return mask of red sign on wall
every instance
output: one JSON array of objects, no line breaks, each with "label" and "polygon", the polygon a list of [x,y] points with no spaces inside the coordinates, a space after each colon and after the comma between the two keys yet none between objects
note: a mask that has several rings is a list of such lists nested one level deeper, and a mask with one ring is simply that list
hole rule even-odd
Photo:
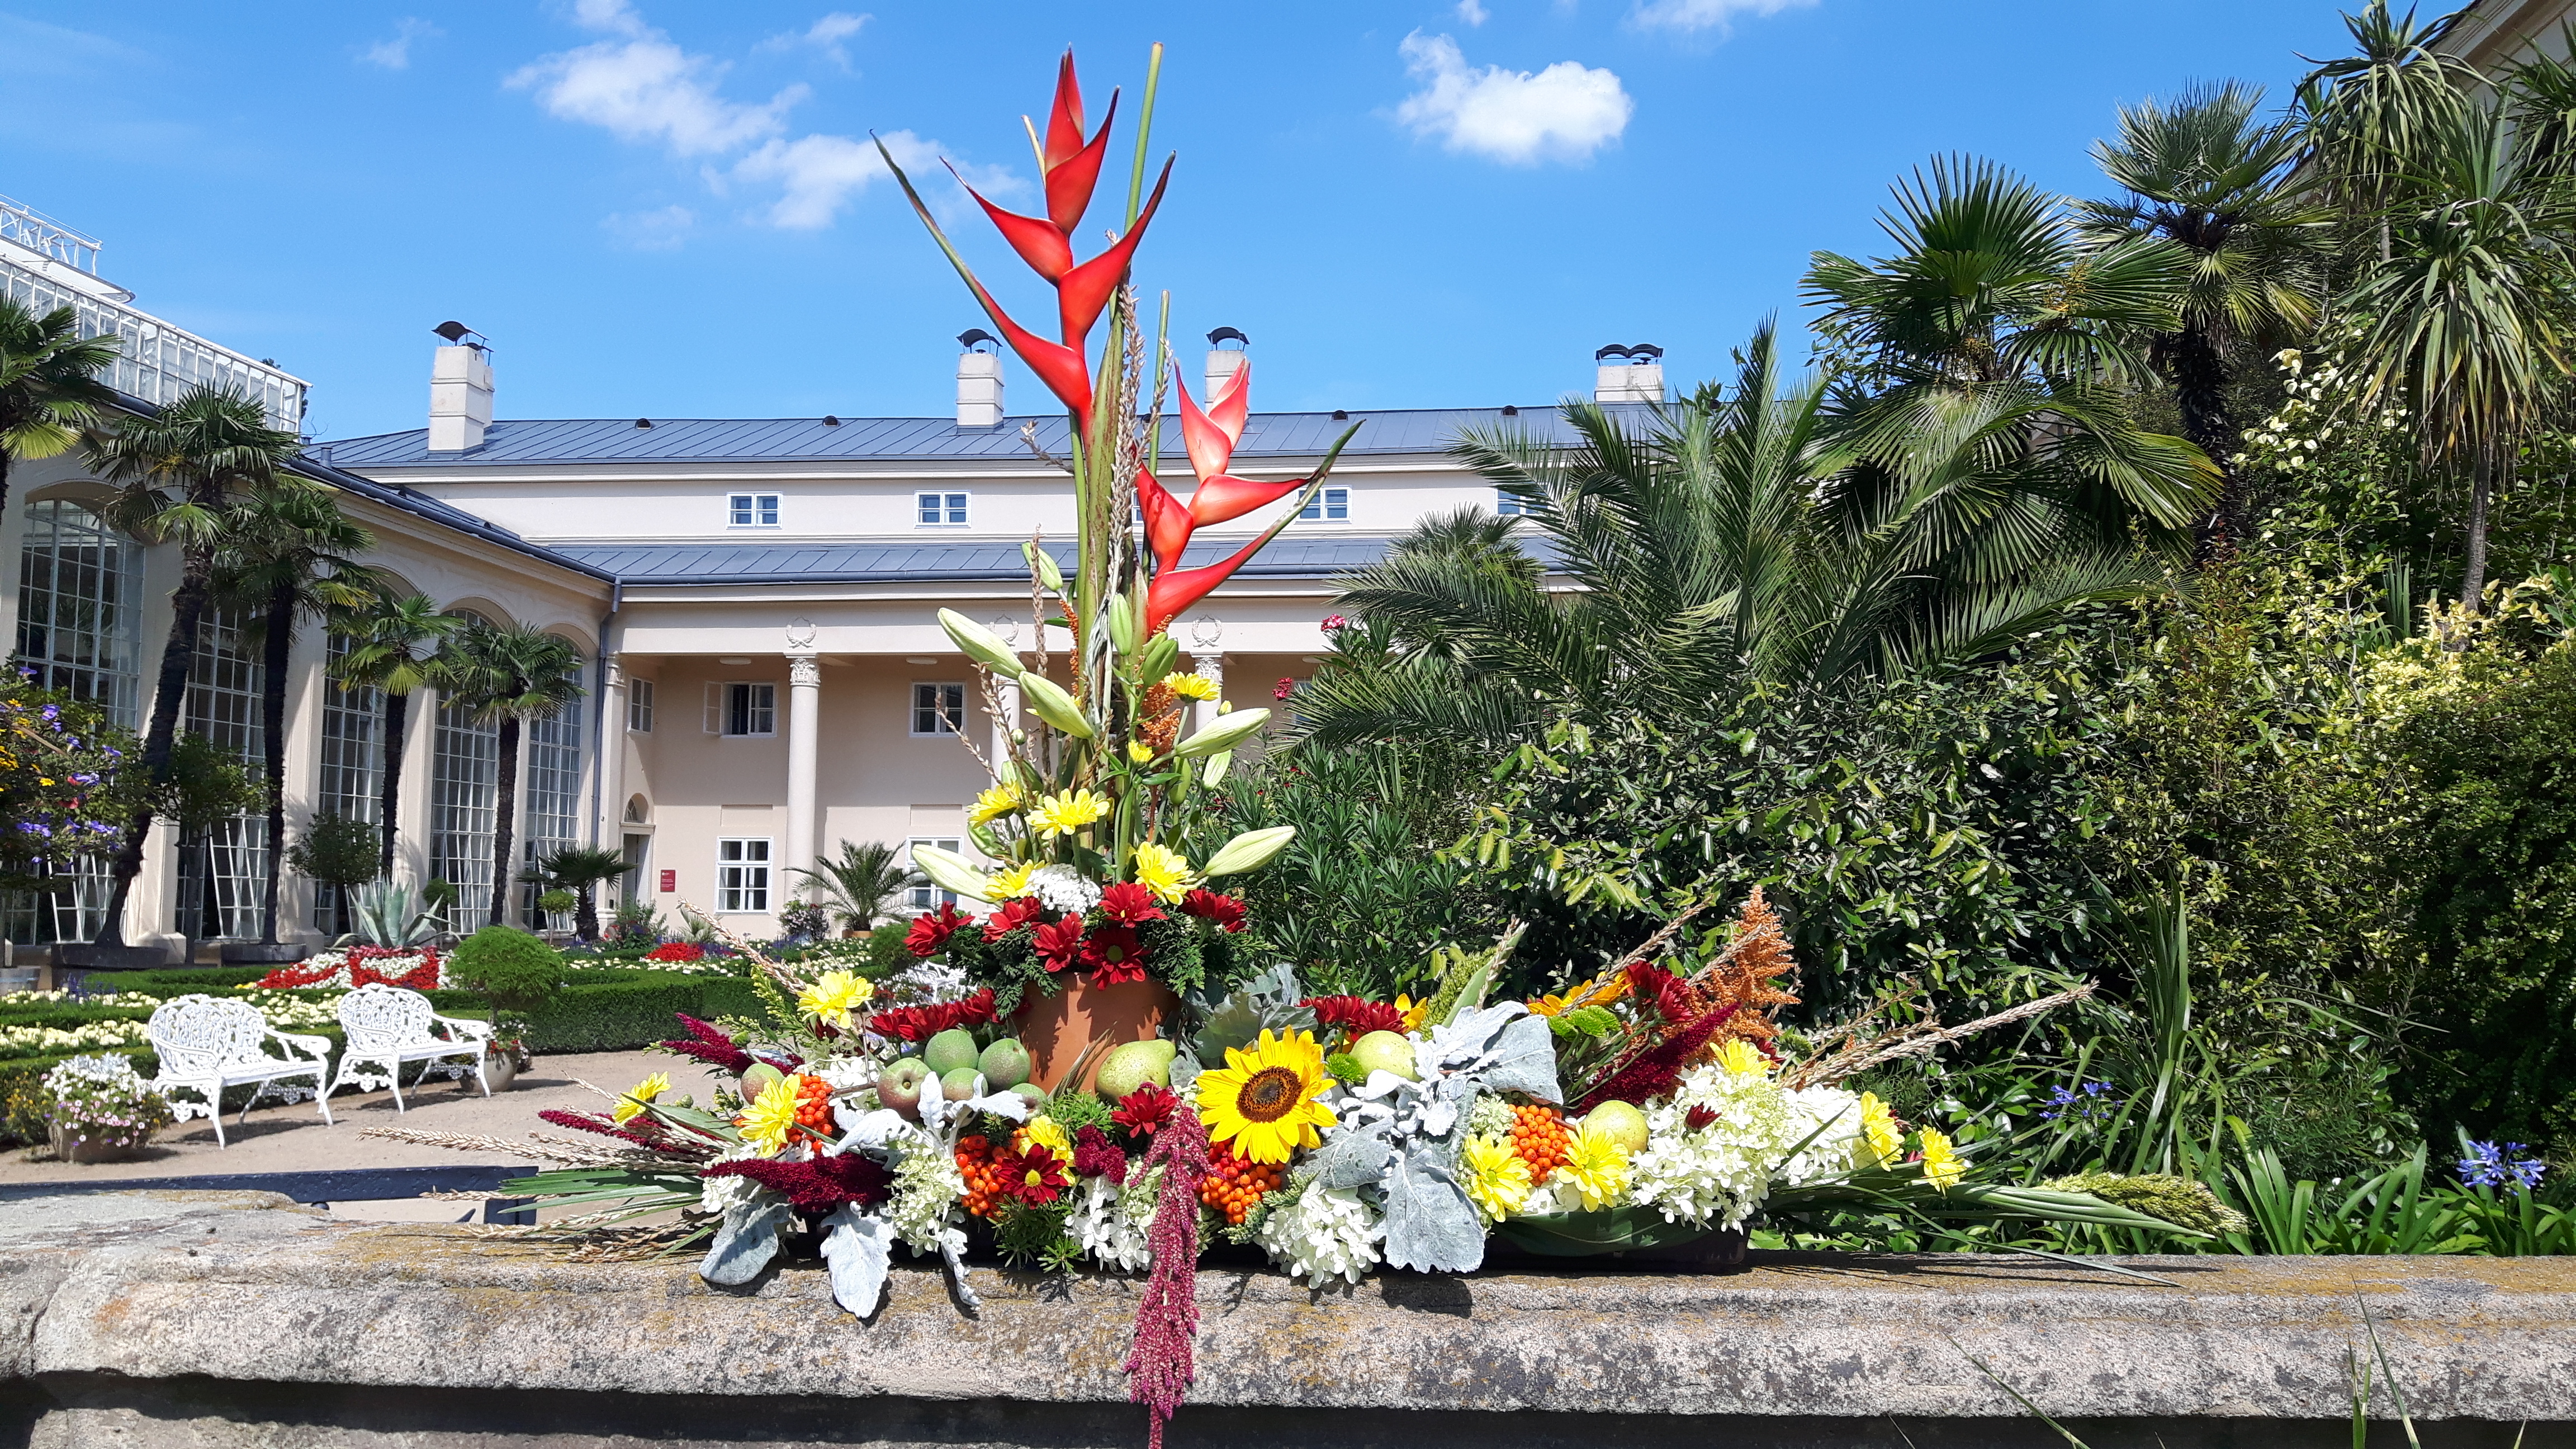
[{"label": "red sign on wall", "polygon": [[677,890],[675,869],[665,869],[660,872],[659,889],[661,893],[673,893]]}]

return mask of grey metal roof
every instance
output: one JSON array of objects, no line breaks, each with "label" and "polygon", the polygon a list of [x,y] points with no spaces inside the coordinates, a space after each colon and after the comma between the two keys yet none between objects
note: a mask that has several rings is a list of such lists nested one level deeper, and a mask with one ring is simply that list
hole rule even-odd
[{"label": "grey metal roof", "polygon": [[[553,551],[631,586],[661,585],[850,582],[954,582],[1025,581],[1028,573],[1018,544],[1007,540],[959,541],[949,543],[757,544],[626,544],[556,545]],[[1364,566],[1382,557],[1390,540],[1381,536],[1298,539],[1284,536],[1274,540],[1235,577],[1323,577]],[[1195,542],[1183,556],[1184,568],[1217,562],[1250,540]],[[1068,541],[1048,548],[1068,570],[1074,563],[1074,546]]]},{"label": "grey metal roof", "polygon": [[[425,428],[318,444],[314,451],[321,460],[342,468],[405,466],[478,466],[583,463],[1019,460],[1029,456],[1021,427],[1035,421],[1039,445],[1057,457],[1065,453],[1069,422],[1060,414],[1013,419],[996,428],[964,428],[945,418],[844,418],[835,426],[816,418],[752,419],[652,419],[648,429],[631,420],[496,420],[478,448],[456,453],[430,453]],[[1310,457],[1320,454],[1353,422],[1362,423],[1345,456],[1436,453],[1448,448],[1462,428],[1514,424],[1547,441],[1571,441],[1571,431],[1556,406],[1520,408],[1508,416],[1502,408],[1354,411],[1343,421],[1328,413],[1256,413],[1248,421],[1237,457]],[[1179,457],[1178,425],[1168,423],[1162,434],[1167,455]],[[1615,405],[1614,412],[1644,412],[1640,405]]]}]

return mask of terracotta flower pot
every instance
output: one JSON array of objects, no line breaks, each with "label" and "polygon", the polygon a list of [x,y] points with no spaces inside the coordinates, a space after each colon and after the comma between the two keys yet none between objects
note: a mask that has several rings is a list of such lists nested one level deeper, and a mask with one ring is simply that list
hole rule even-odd
[{"label": "terracotta flower pot", "polygon": [[142,1157],[144,1143],[96,1138],[76,1142],[63,1126],[54,1125],[49,1128],[50,1143],[57,1158],[68,1163],[86,1164],[130,1161]]},{"label": "terracotta flower pot", "polygon": [[1152,979],[1099,988],[1087,976],[1068,975],[1056,995],[1025,999],[1015,1018],[1019,1036],[1033,1058],[1032,1081],[1052,1093],[1062,1078],[1095,1039],[1106,1043],[1084,1071],[1084,1081],[1072,1085],[1087,1088],[1108,1048],[1156,1037],[1161,1023],[1178,1015],[1180,1000],[1170,989]]}]

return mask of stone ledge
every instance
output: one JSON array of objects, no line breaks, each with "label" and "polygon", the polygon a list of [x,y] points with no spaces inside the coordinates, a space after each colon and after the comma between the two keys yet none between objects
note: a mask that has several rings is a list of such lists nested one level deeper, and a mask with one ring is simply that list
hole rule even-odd
[{"label": "stone ledge", "polygon": [[[2175,1288],[2020,1257],[1758,1257],[1753,1271],[1731,1278],[1566,1271],[1377,1277],[1355,1289],[1311,1293],[1273,1274],[1202,1271],[1197,1408],[1331,1411],[1332,1422],[1515,1411],[1514,1424],[1554,1415],[1632,1415],[1756,1424],[1994,1421],[2029,1417],[1968,1361],[1981,1358],[2052,1416],[2165,1423],[2254,1419],[2326,1425],[2348,1413],[2343,1355],[2366,1347],[2363,1302],[2418,1418],[2576,1425],[2576,1260],[2131,1258]],[[865,1323],[836,1308],[820,1270],[794,1266],[741,1295],[709,1289],[683,1263],[571,1265],[506,1229],[350,1223],[235,1201],[134,1217],[111,1196],[83,1198],[85,1221],[14,1203],[0,1232],[0,1377],[47,1386],[49,1434],[86,1415],[102,1439],[115,1415],[261,1384],[366,1387],[387,1404],[448,1391],[642,1395],[763,1415],[785,1404],[871,1398],[870,1414],[991,1416],[1007,1404],[1057,1406],[1071,1442],[1098,1442],[1075,1424],[1129,1422],[1123,1374],[1137,1283],[1113,1278],[1042,1281],[976,1268],[981,1316],[962,1317],[935,1271],[898,1268],[885,1309]]]}]

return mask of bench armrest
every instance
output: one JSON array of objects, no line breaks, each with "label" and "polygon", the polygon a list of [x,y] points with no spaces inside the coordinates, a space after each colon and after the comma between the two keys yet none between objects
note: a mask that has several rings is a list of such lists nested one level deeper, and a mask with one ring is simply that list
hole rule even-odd
[{"label": "bench armrest", "polygon": [[440,1015],[432,1015],[433,1026],[446,1028],[452,1040],[468,1040],[479,1043],[488,1043],[493,1035],[492,1023],[480,1020],[453,1018]]},{"label": "bench armrest", "polygon": [[317,1035],[288,1033],[271,1029],[265,1034],[287,1046],[290,1059],[308,1059],[316,1063],[327,1063],[331,1045],[328,1038]]}]

